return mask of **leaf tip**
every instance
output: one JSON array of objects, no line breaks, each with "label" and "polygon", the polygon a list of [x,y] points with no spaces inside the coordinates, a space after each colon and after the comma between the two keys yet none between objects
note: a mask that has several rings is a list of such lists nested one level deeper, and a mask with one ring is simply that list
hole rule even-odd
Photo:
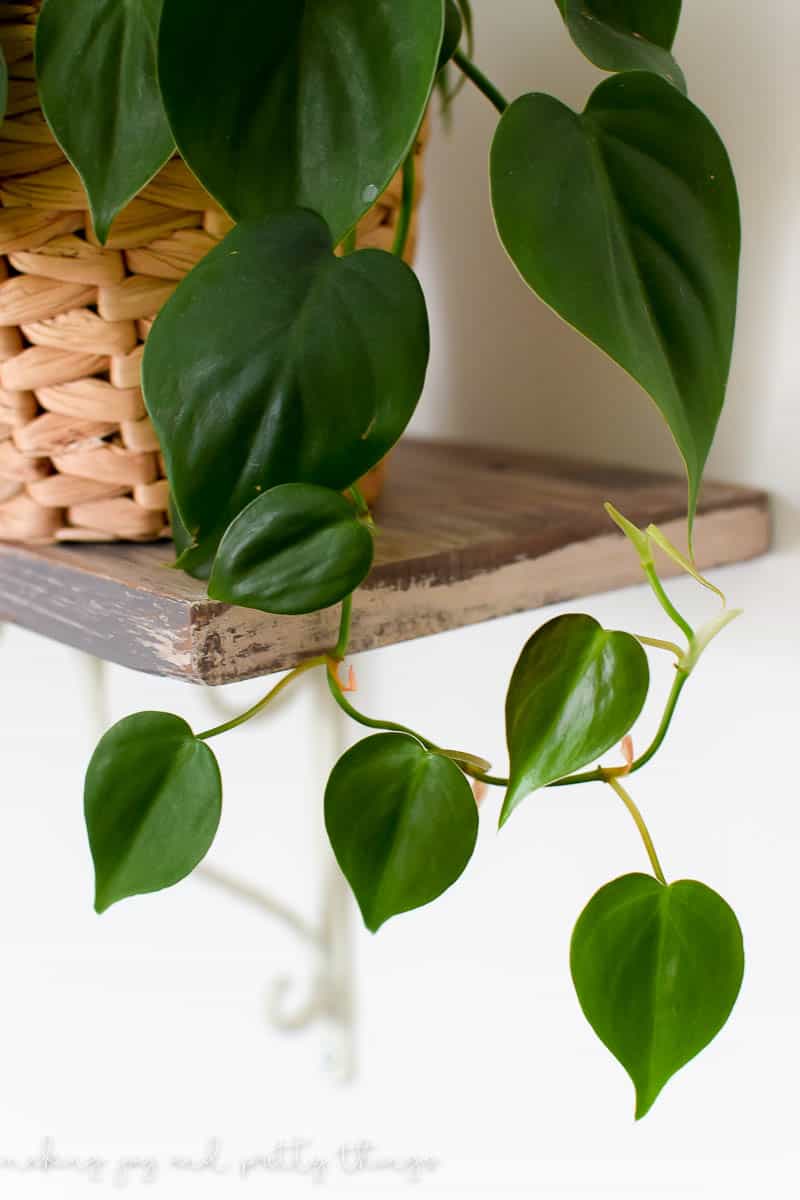
[{"label": "leaf tip", "polygon": [[649,1088],[646,1089],[636,1086],[636,1101],[634,1118],[637,1123],[644,1118],[651,1110],[659,1094],[661,1089],[653,1090]]},{"label": "leaf tip", "polygon": [[605,512],[632,544],[636,550],[643,568],[647,569],[653,562],[652,550],[646,532],[640,529],[627,518],[610,502],[606,501],[604,505]]},{"label": "leaf tip", "polygon": [[117,214],[115,210],[108,212],[98,209],[92,208],[92,222],[95,234],[101,246],[106,247],[112,224]]},{"label": "leaf tip", "polygon": [[382,914],[363,905],[359,905],[361,912],[362,918],[367,929],[373,935],[377,934],[382,927],[390,918],[392,913]]},{"label": "leaf tip", "polygon": [[502,829],[510,818],[519,801],[513,791],[509,789],[504,800],[498,820],[498,830]]}]

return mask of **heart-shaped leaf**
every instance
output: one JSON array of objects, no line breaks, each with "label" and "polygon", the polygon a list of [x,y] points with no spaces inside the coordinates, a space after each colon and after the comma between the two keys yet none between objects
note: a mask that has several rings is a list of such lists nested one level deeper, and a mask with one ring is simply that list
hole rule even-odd
[{"label": "heart-shaped leaf", "polygon": [[317,214],[299,210],[239,225],[183,281],[160,314],[147,341],[143,366],[144,395],[161,443],[177,509],[187,531],[195,539],[221,535],[236,515],[262,492],[285,482],[308,482],[342,491],[377,464],[402,434],[419,400],[427,368],[429,337],[425,300],[413,271],[390,254],[368,249],[336,259],[329,231]]},{"label": "heart-shaped leaf", "polygon": [[444,0],[281,0],[240,0],[235,4],[221,4],[216,0],[165,0],[160,36],[159,73],[164,100],[179,148],[196,175],[234,218],[258,218],[273,210],[301,206],[322,213],[339,242],[383,191],[414,143],[433,84],[444,30]]},{"label": "heart-shaped leaf", "polygon": [[251,503],[234,521],[222,539],[213,568],[208,591],[210,597],[231,604],[242,605],[270,613],[295,615],[312,612],[334,605],[353,592],[369,573],[375,548],[371,533],[358,519],[352,505],[339,494],[328,489],[304,484],[288,484],[272,489]]},{"label": "heart-shaped leaf", "polygon": [[506,700],[506,726],[510,760],[510,781],[500,819],[501,826],[528,794],[594,761],[627,733],[641,712],[649,686],[649,665],[640,643],[628,633],[606,631],[590,616],[574,614],[554,618],[537,631],[526,644],[513,672]]},{"label": "heart-shaped leaf", "polygon": [[403,734],[385,733],[369,737],[350,749],[339,761],[330,776],[325,795],[325,817],[328,834],[337,859],[354,892],[367,927],[374,932],[392,916],[425,905],[438,897],[459,878],[473,854],[478,830],[478,814],[474,796],[464,776],[451,760],[425,750],[414,738]]},{"label": "heart-shaped leaf", "polygon": [[215,756],[206,744],[195,737],[187,723],[168,713],[146,712],[127,717],[111,728],[100,741],[89,764],[85,785],[85,813],[96,878],[96,911],[101,912],[123,898],[169,887],[186,877],[205,856],[215,837],[221,814],[221,779]]},{"label": "heart-shaped leaf", "polygon": [[685,93],[686,87],[682,71],[670,53],[681,14],[681,0],[626,0],[556,0],[574,43],[600,69],[616,72],[642,70],[658,74]]},{"label": "heart-shaped leaf", "polygon": [[491,170],[494,211],[502,242],[523,278],[547,304],[636,378],[660,408],[684,459],[689,479],[690,525],[694,514],[701,477],[723,405],[734,333],[740,238],[738,197],[727,153],[711,123],[685,96],[653,74],[635,72],[613,77],[596,88],[583,114],[576,114],[557,100],[541,94],[524,96],[511,105],[500,121],[492,150]]},{"label": "heart-shaped leaf", "polygon": [[141,190],[173,154],[175,146],[164,111],[156,75],[156,41],[163,0],[45,0],[37,23],[36,68],[43,111],[62,149],[79,173],[88,193],[96,234],[104,242],[116,214]]},{"label": "heart-shaped leaf", "polygon": [[726,1022],[739,993],[744,967],[742,936],[735,914],[722,898],[700,882],[681,881],[665,886],[649,875],[631,874],[612,882],[598,892],[583,911],[574,930],[571,947],[571,973],[583,1012],[600,1039],[627,1070],[636,1088],[636,1119],[645,1115],[668,1080],[711,1041]]}]

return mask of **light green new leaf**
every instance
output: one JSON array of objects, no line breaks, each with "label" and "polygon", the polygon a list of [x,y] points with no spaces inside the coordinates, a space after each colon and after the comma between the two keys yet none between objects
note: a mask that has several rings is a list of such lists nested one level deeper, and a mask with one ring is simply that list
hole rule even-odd
[{"label": "light green new leaf", "polygon": [[740,238],[738,199],[728,155],[711,123],[687,98],[655,75],[635,72],[613,77],[597,87],[582,115],[549,96],[527,95],[512,104],[501,119],[493,145],[491,167],[494,212],[502,242],[523,278],[547,304],[630,373],[654,399],[671,431],[688,469],[690,528],[701,478],[724,401],[734,333]]},{"label": "light green new leaf", "polygon": [[636,526],[630,521],[609,502],[605,502],[604,507],[606,512],[631,543],[636,551],[643,569],[654,566],[654,557],[651,543],[647,533]]},{"label": "light green new leaf", "polygon": [[452,761],[425,750],[412,736],[385,732],[362,740],[341,758],[331,774],[325,794],[325,821],[331,844],[342,871],[353,889],[367,927],[374,932],[392,916],[425,905],[437,898],[459,878],[473,854],[478,830],[478,813],[473,793],[465,778]]},{"label": "light green new leaf", "polygon": [[322,213],[338,243],[383,191],[414,143],[434,81],[444,29],[444,0],[243,0],[223,5],[216,0],[165,0],[159,47],[159,76],[170,123],[182,154],[202,182],[235,219],[261,217],[270,211],[300,206]]},{"label": "light green new leaf", "polygon": [[554,618],[537,631],[526,644],[513,672],[506,699],[506,728],[510,759],[510,780],[500,819],[501,826],[528,794],[594,761],[628,732],[642,709],[649,686],[649,667],[645,653],[636,639],[627,633],[606,631],[590,616],[575,614]]},{"label": "light green new leaf", "polygon": [[627,1070],[636,1088],[636,1119],[645,1115],[668,1080],[707,1045],[725,1024],[739,993],[744,969],[742,934],[735,914],[721,897],[701,883],[684,880],[665,886],[649,875],[631,874],[606,885],[592,898],[576,924],[571,943],[571,973],[583,1012],[599,1038]]},{"label": "light green new leaf", "polygon": [[686,85],[682,71],[670,53],[681,15],[681,0],[597,0],[556,0],[573,41],[586,56],[601,69],[616,72],[643,70],[658,74],[685,93]]},{"label": "light green new leaf", "polygon": [[694,670],[705,651],[714,639],[729,625],[743,614],[743,610],[724,608],[717,616],[705,624],[696,632],[687,649],[680,658],[679,663],[680,668],[688,674]]},{"label": "light green new leaf", "polygon": [[361,584],[371,568],[374,550],[373,536],[356,515],[354,507],[337,492],[307,484],[287,484],[272,489],[253,501],[234,521],[222,539],[212,571],[208,591],[211,598],[272,613],[294,615],[317,611],[340,602]]},{"label": "light green new leaf", "polygon": [[88,193],[96,235],[104,243],[115,216],[153,177],[174,152],[174,143],[164,111],[156,75],[156,43],[162,0],[45,0],[37,23],[36,70],[43,111],[62,149],[79,173]]},{"label": "light green new leaf", "polygon": [[650,523],[645,532],[649,540],[659,547],[663,552],[702,586],[716,595],[721,601],[724,606],[728,605],[725,594],[714,584],[700,573],[694,563],[683,554],[677,548],[656,525]]},{"label": "light green new leaf", "polygon": [[125,897],[162,890],[184,879],[205,856],[215,837],[221,814],[221,779],[215,756],[205,743],[195,738],[189,726],[175,715],[146,711],[126,718],[112,727],[100,741],[89,764],[85,784],[85,814],[96,879],[96,911],[101,912]]},{"label": "light green new leaf", "polygon": [[266,490],[283,483],[304,481],[342,491],[379,462],[402,434],[419,401],[427,366],[430,339],[424,298],[415,274],[392,254],[368,249],[336,259],[329,231],[319,216],[299,209],[256,222],[242,222],[186,277],[160,314],[147,341],[142,369],[145,399],[160,440],[177,509],[188,535],[202,544],[202,557],[244,507]]}]

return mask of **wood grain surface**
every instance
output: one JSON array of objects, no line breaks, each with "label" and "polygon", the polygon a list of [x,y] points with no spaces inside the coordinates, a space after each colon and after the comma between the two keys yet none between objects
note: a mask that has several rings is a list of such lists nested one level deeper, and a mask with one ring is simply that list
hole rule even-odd
[{"label": "wood grain surface", "polygon": [[[386,488],[375,514],[379,526],[376,566],[355,600],[351,650],[362,651],[637,582],[642,577],[634,552],[605,516],[602,505],[608,499],[640,526],[654,520],[680,544],[685,528],[686,487],[683,479],[649,472],[546,458],[519,452],[407,439],[392,453]],[[0,618],[111,661],[146,672],[214,686],[286,669],[334,643],[339,610],[303,617],[274,617],[208,600],[203,585],[170,568],[171,543],[152,544],[70,545],[34,547],[0,543]],[[769,548],[770,524],[767,495],[757,490],[707,482],[702,495],[696,529],[697,558],[702,568],[752,558]],[[673,564],[659,564],[669,576]]]}]

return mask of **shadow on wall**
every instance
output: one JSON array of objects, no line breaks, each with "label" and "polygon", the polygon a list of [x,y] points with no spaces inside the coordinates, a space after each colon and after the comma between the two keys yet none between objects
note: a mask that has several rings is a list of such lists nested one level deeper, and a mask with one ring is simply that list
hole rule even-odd
[{"label": "shadow on wall", "polygon": [[[433,340],[431,367],[425,396],[414,424],[415,432],[679,470],[679,457],[651,402],[633,381],[543,306],[519,279],[498,241],[491,216],[487,162],[496,116],[488,102],[468,85],[458,99],[450,132],[438,120],[428,155],[419,266],[430,308]],[[739,181],[745,231],[738,337],[727,407],[710,465],[714,474],[747,483],[766,484],[776,495],[787,528],[800,518],[800,493],[795,464],[800,443],[797,391],[797,331],[800,321],[800,156],[793,143],[798,103],[793,90],[790,47],[800,45],[800,14],[792,3],[775,0],[769,29],[747,0],[705,0],[703,5],[687,6],[675,51],[688,74],[691,94],[714,121],[728,145]],[[478,60],[510,99],[528,90],[548,91],[579,109],[603,75],[584,61],[567,37],[554,5],[531,6],[528,0],[504,0],[502,20],[490,0],[477,0]]]}]

